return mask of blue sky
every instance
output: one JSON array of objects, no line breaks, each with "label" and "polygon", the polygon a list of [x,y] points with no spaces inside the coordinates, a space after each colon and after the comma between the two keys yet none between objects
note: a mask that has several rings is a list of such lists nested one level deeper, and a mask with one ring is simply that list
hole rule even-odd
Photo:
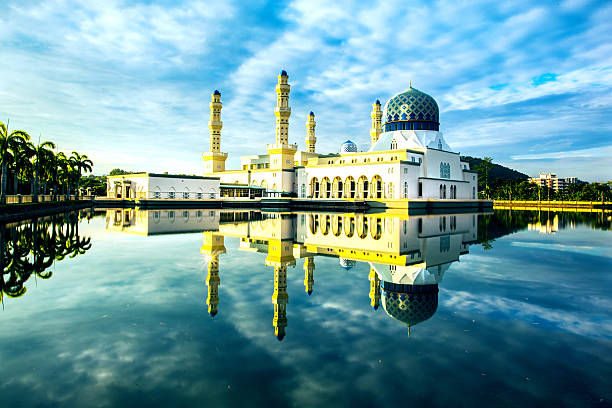
[{"label": "blue sky", "polygon": [[0,0],[0,121],[10,118],[12,126],[57,142],[60,150],[86,152],[95,163],[94,174],[103,174],[116,167],[133,170],[201,173],[201,152],[208,150],[208,105],[212,90],[220,89],[224,105],[221,150],[229,152],[228,167],[238,167],[240,155],[260,153],[275,139],[275,85],[280,69],[288,70],[291,89],[290,141],[304,148],[306,114],[312,110],[317,116],[317,151],[334,153],[347,138],[365,146],[369,141],[370,109],[375,98],[384,102],[410,84],[434,97],[440,106],[441,129],[451,147],[465,155],[493,157],[494,161],[535,176],[541,170],[592,181],[612,180],[612,3],[604,1],[525,2],[411,2],[401,1],[369,2],[300,0],[287,2],[66,0],[26,1]]}]

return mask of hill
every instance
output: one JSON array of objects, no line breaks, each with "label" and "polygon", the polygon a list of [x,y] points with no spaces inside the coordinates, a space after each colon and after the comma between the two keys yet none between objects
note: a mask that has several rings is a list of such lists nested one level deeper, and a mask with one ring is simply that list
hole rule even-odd
[{"label": "hill", "polygon": [[[529,178],[529,176],[525,174],[501,165],[497,164],[493,162],[492,167],[489,174],[492,180],[498,179],[502,179],[520,181],[525,180]],[[461,156],[462,160],[469,162],[470,169],[474,170],[478,168],[477,167],[483,160],[479,158],[475,158],[470,156]]]}]

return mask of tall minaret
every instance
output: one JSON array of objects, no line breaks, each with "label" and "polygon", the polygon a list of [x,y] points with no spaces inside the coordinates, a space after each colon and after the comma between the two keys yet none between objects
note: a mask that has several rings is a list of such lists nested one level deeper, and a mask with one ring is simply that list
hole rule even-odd
[{"label": "tall minaret", "polygon": [[[289,98],[290,86],[288,83],[288,77],[287,73],[284,69],[278,77],[278,83],[276,87],[277,99],[277,105],[275,109],[276,123],[276,139],[275,144],[269,145],[267,149],[269,156],[270,169],[279,170],[289,170],[294,168],[295,163],[294,156],[297,150],[297,145],[290,145],[288,137],[289,122],[289,118],[291,114],[291,109],[289,106]],[[293,185],[281,185],[276,187],[281,191],[292,191]],[[280,183],[286,183],[284,177]]]},{"label": "tall minaret", "polygon": [[209,126],[210,136],[210,152],[220,152],[220,143],[221,131],[223,124],[221,120],[221,110],[222,108],[221,95],[219,91],[215,90],[211,96],[210,109],[210,121],[208,122]]},{"label": "tall minaret", "polygon": [[372,105],[373,107],[371,114],[372,122],[372,127],[370,131],[372,146],[378,140],[380,133],[382,133],[381,123],[382,117],[381,105],[379,100],[375,100],[377,101]]},{"label": "tall minaret", "polygon": [[315,131],[316,124],[315,120],[315,116],[313,112],[309,113],[306,123],[307,130],[306,139],[306,151],[309,153],[315,153],[315,146],[316,142]]},{"label": "tall minaret", "polygon": [[375,269],[372,267],[370,267],[369,279],[370,281],[370,289],[369,296],[371,300],[371,305],[374,310],[377,310],[379,306],[381,293],[380,286],[380,280]]},{"label": "tall minaret", "polygon": [[287,265],[282,266],[274,266],[274,290],[272,298],[274,306],[274,312],[273,325],[275,329],[275,334],[278,340],[282,341],[285,336],[285,329],[287,325],[286,306],[288,302],[287,283]]},{"label": "tall minaret", "polygon": [[288,83],[288,76],[286,71],[282,70],[281,74],[278,77],[278,83],[276,87],[277,99],[277,107],[275,108],[276,124],[276,144],[281,145],[288,145],[288,138],[289,118],[291,114],[291,109],[289,106],[289,100],[290,86]]},{"label": "tall minaret", "polygon": [[210,121],[208,121],[210,138],[210,148],[209,152],[203,153],[204,165],[205,163],[204,173],[208,173],[221,172],[225,170],[225,162],[227,158],[227,153],[222,153],[220,150],[221,131],[223,124],[221,120],[221,108],[222,110],[221,93],[216,89],[211,96],[210,109]]},{"label": "tall minaret", "polygon": [[310,256],[305,258],[304,264],[304,268],[305,276],[304,281],[305,291],[310,295],[312,294],[314,282],[314,270],[315,268],[314,257]]}]

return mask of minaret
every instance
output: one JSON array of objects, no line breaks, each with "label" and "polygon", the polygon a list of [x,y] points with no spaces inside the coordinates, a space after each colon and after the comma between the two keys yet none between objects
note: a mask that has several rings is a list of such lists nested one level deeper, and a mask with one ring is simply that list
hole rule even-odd
[{"label": "minaret", "polygon": [[[293,255],[293,245],[291,241],[284,241],[280,239],[272,239],[268,241],[268,254],[266,258],[265,264],[274,268],[274,291],[272,297],[272,302],[274,305],[274,312],[273,325],[275,329],[275,334],[280,342],[285,336],[285,329],[287,325],[286,309],[288,301],[287,284],[287,265],[295,266],[295,258]],[[281,230],[277,236],[282,236],[282,228],[283,224],[278,224]]]},{"label": "minaret", "polygon": [[372,146],[378,140],[379,136],[382,132],[381,124],[382,116],[381,105],[379,100],[375,100],[377,101],[372,105],[373,107],[371,114],[372,122],[372,127],[370,131]]},{"label": "minaret", "polygon": [[[270,168],[278,170],[293,169],[295,164],[294,157],[297,150],[297,145],[290,145],[288,137],[289,122],[289,118],[291,114],[291,109],[289,106],[289,98],[290,86],[288,83],[288,77],[287,73],[284,69],[278,77],[278,83],[276,87],[277,99],[277,105],[275,109],[276,123],[276,139],[274,144],[267,146],[269,157]],[[282,185],[277,188],[282,191],[292,191],[293,186],[289,185]]]},{"label": "minaret", "polygon": [[312,294],[314,282],[314,270],[315,268],[314,257],[310,256],[305,258],[304,264],[304,268],[305,276],[304,281],[305,291],[310,295]]},{"label": "minaret", "polygon": [[210,152],[214,152],[216,153],[220,152],[220,143],[221,131],[223,124],[221,120],[221,114],[222,104],[220,99],[221,95],[219,91],[215,90],[211,96],[210,109],[210,119],[209,123],[210,141]]},{"label": "minaret", "polygon": [[370,289],[369,296],[371,300],[371,305],[374,310],[378,309],[380,302],[381,291],[380,288],[380,280],[376,271],[373,267],[370,267],[369,279],[370,281]]},{"label": "minaret", "polygon": [[315,119],[315,115],[311,111],[307,118],[306,125],[307,129],[306,140],[306,151],[309,153],[315,153],[315,146],[316,142],[315,131],[316,124]]},{"label": "minaret", "polygon": [[212,232],[203,232],[203,245],[201,249],[201,253],[207,255],[207,264],[208,274],[205,281],[208,288],[206,301],[210,315],[214,317],[218,312],[219,296],[219,292],[218,288],[220,283],[219,268],[219,255],[225,253],[226,251],[224,244],[224,237]]},{"label": "minaret", "polygon": [[219,264],[218,255],[211,255],[207,261],[208,273],[206,280],[206,283],[208,287],[207,303],[208,307],[208,311],[213,318],[218,312],[219,296],[218,287],[220,283],[219,270]]},{"label": "minaret", "polygon": [[277,107],[275,108],[276,124],[276,144],[281,145],[288,145],[288,138],[289,118],[291,114],[291,109],[289,106],[289,100],[290,86],[288,83],[288,76],[286,71],[282,70],[281,74],[278,77],[278,83],[276,87],[277,99]]},{"label": "minaret", "polygon": [[274,266],[274,292],[272,298],[274,306],[274,312],[273,325],[275,329],[275,334],[280,342],[285,336],[285,329],[287,325],[286,306],[288,302],[287,283],[287,265],[282,266]]},{"label": "minaret", "polygon": [[203,157],[205,166],[204,173],[210,173],[221,172],[225,170],[225,162],[227,158],[227,153],[222,153],[220,150],[221,131],[223,124],[221,120],[221,108],[222,110],[221,93],[216,89],[211,96],[210,109],[210,121],[208,121],[210,138],[210,148],[209,152],[203,154]]}]

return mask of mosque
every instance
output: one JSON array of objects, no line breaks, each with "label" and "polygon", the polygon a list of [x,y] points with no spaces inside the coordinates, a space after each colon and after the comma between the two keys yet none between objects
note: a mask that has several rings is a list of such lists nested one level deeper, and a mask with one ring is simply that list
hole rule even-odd
[{"label": "mosque", "polygon": [[267,154],[241,157],[241,168],[236,170],[225,170],[225,164],[228,154],[221,151],[221,133],[223,125],[221,118],[222,103],[220,91],[213,92],[210,107],[210,151],[203,153],[205,176],[219,177],[221,185],[247,186],[264,190],[267,195],[283,195],[309,199],[351,199],[388,201],[397,200],[439,199],[446,200],[477,200],[478,184],[477,173],[471,170],[468,163],[461,160],[459,153],[452,150],[439,130],[439,109],[435,100],[430,96],[412,87],[394,96],[382,107],[378,100],[372,105],[370,134],[371,144],[367,151],[360,151],[355,143],[348,140],[341,145],[338,153],[322,154],[316,152],[315,117],[313,111],[306,117],[306,151],[301,151],[289,140],[289,120],[292,112],[289,103],[290,88],[287,72],[283,70],[278,77],[276,88],[277,104],[275,109],[276,125],[276,138],[266,148]]}]

